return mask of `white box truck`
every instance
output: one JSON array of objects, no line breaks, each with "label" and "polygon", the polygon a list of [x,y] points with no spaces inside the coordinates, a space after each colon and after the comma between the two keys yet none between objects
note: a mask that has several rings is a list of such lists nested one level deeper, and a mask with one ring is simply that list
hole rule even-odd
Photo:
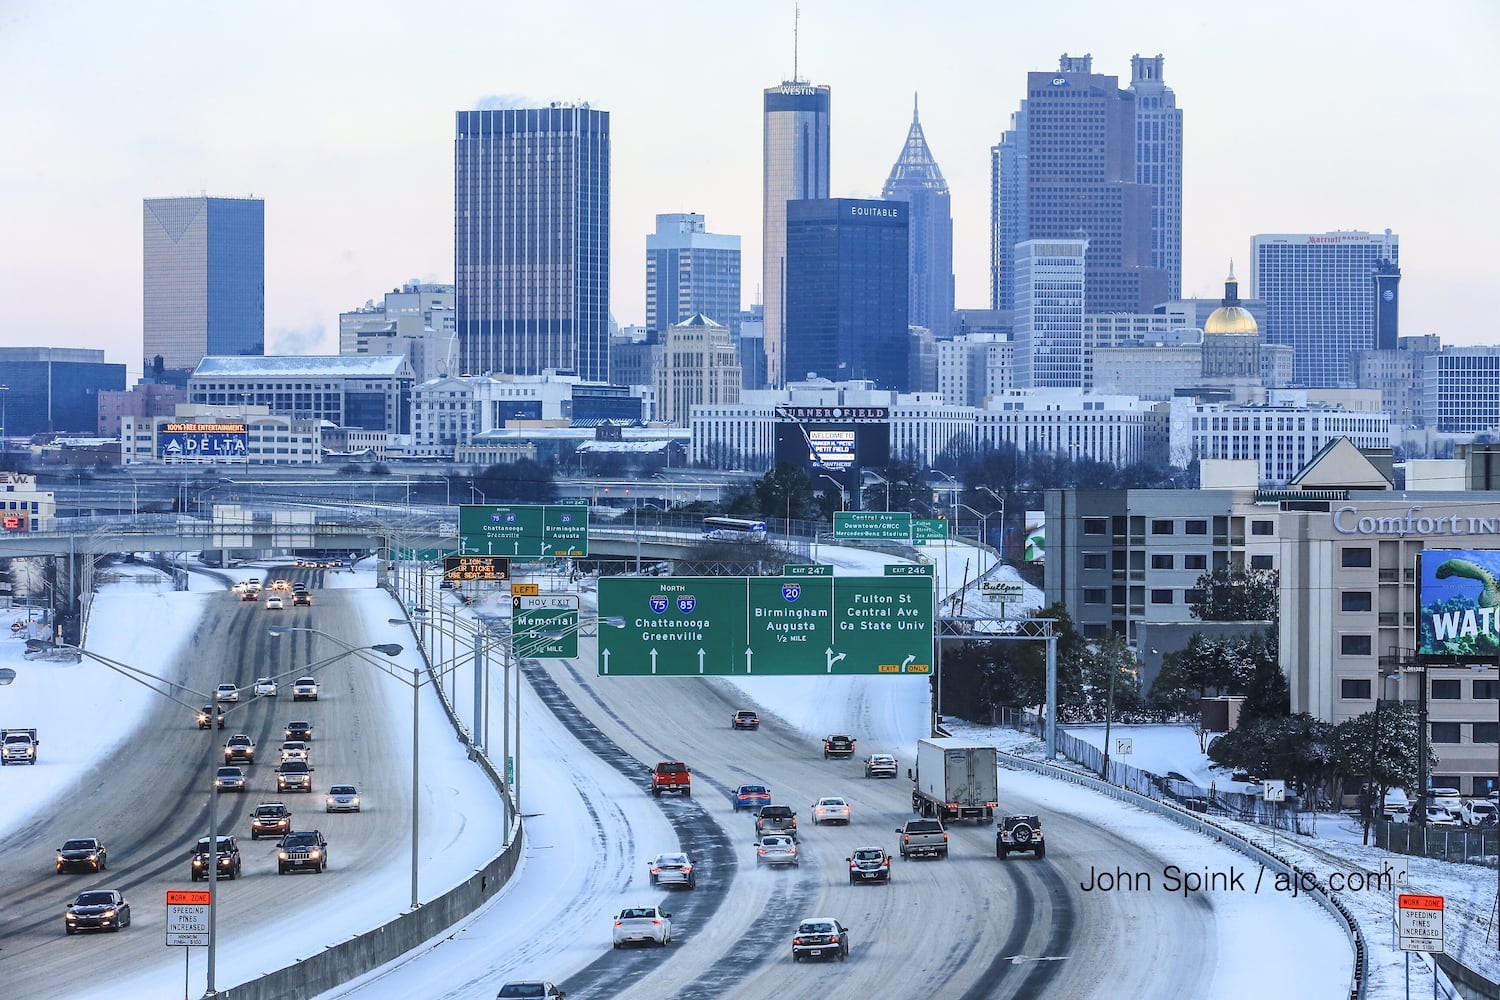
[{"label": "white box truck", "polygon": [[914,779],[913,810],[924,816],[935,816],[944,820],[969,819],[983,822],[992,821],[998,802],[997,749],[992,745],[976,745],[968,740],[956,738],[932,738],[918,740],[915,771],[908,774]]}]

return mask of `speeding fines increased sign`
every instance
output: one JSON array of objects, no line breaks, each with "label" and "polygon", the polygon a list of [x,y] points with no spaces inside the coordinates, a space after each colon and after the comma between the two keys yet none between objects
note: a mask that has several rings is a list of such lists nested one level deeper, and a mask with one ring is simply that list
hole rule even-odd
[{"label": "speeding fines increased sign", "polygon": [[1436,953],[1444,952],[1444,896],[1403,894],[1398,897],[1399,915],[1398,925],[1400,950]]},{"label": "speeding fines increased sign", "polygon": [[209,908],[211,896],[209,891],[194,891],[175,890],[166,893],[167,911],[166,946],[201,947],[208,945]]}]

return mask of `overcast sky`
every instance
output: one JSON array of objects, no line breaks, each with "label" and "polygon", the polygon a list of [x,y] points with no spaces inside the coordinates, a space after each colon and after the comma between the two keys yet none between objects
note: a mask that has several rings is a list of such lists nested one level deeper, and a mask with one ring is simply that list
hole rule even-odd
[{"label": "overcast sky", "polygon": [[[204,194],[265,198],[267,343],[272,352],[336,352],[337,315],[409,279],[452,282],[454,112],[497,98],[533,103],[585,101],[612,114],[612,311],[622,326],[644,322],[644,244],[657,212],[703,212],[710,231],[742,236],[744,301],[753,301],[760,283],[762,90],[793,75],[793,0],[732,3],[552,0],[548,3],[231,0],[0,0],[0,290],[5,295],[0,344],[98,347],[136,373],[141,365],[142,198]],[[1500,221],[1500,82],[1492,57],[1500,40],[1500,3],[1488,0],[1418,4],[1403,0],[1263,0],[1254,4],[1073,2],[1068,4],[803,0],[800,75],[832,89],[832,195],[877,196],[909,128],[913,91],[920,92],[925,135],[952,189],[958,306],[988,306],[990,150],[1019,104],[1028,71],[1055,69],[1059,54],[1093,54],[1094,71],[1129,78],[1131,56],[1160,54],[1185,119],[1183,293],[1218,297],[1231,257],[1244,280],[1252,234],[1390,228],[1401,237],[1403,334],[1438,332],[1448,344],[1500,343],[1489,323]]]}]

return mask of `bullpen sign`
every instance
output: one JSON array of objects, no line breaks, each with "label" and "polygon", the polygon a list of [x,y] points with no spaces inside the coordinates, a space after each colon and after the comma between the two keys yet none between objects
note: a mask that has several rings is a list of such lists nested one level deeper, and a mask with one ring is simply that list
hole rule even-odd
[{"label": "bullpen sign", "polygon": [[1500,654],[1500,550],[1425,549],[1418,554],[1418,601],[1420,609],[1418,652],[1420,656],[1442,657],[1493,656]]},{"label": "bullpen sign", "polygon": [[244,460],[247,456],[247,435],[244,423],[167,423],[158,438],[159,457],[165,460],[205,461],[224,460]]}]

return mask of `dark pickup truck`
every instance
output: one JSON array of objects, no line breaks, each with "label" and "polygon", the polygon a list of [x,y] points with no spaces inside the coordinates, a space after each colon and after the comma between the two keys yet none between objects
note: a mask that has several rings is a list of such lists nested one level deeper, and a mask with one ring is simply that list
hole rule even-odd
[{"label": "dark pickup truck", "polygon": [[797,826],[796,813],[787,805],[766,805],[758,811],[756,821],[756,832],[758,837],[767,834],[785,834],[797,839]]},{"label": "dark pickup truck", "polygon": [[829,735],[823,742],[823,759],[838,758],[851,758],[855,751],[856,741],[853,737],[846,735]]}]

